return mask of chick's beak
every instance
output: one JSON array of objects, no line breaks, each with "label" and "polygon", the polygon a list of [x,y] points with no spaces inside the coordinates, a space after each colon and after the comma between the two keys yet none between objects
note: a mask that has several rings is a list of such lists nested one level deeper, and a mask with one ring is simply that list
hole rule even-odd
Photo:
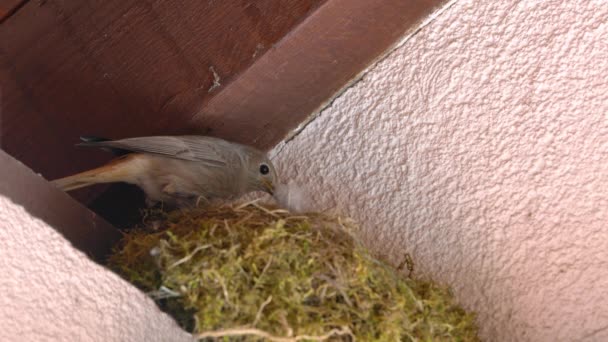
[{"label": "chick's beak", "polygon": [[267,192],[271,195],[274,195],[274,191],[275,189],[273,184],[272,181],[268,180],[263,180],[263,184],[266,192]]}]

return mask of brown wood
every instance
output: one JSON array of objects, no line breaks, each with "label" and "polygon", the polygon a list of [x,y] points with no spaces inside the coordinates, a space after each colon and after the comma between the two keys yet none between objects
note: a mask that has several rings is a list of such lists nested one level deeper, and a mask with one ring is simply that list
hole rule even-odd
[{"label": "brown wood", "polygon": [[[205,105],[193,120],[193,124],[203,130],[212,128],[212,134],[264,148],[272,147],[284,138],[288,132],[294,128],[387,49],[444,1],[440,0],[387,0],[381,1],[359,0],[330,0],[325,3],[280,42]],[[405,86],[409,80],[403,80]]]},{"label": "brown wood", "polygon": [[[96,214],[90,211],[61,191],[57,189],[29,169],[24,165],[1,150],[0,152],[0,194],[13,202],[22,206],[31,215],[44,221],[59,232],[75,246],[92,257],[99,262],[103,262],[114,244],[121,236],[117,230]],[[21,227],[12,227],[17,230]]]},{"label": "brown wood", "polygon": [[[109,155],[73,148],[80,135],[105,135],[112,138],[191,131],[190,120],[205,100],[214,95],[285,35],[324,0],[293,0],[287,1],[265,0],[234,1],[164,0],[90,0],[32,1],[26,3],[0,25],[0,74],[1,88],[0,147],[49,179],[60,177],[95,166],[108,159]],[[217,76],[220,86],[213,86]]]},{"label": "brown wood", "polygon": [[0,0],[0,24],[14,13],[24,4],[29,0]]}]

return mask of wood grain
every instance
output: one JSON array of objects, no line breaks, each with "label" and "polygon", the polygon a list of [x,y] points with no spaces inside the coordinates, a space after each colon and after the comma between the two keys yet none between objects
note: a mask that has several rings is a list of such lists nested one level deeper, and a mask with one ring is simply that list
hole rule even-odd
[{"label": "wood grain", "polygon": [[7,19],[18,10],[21,6],[25,4],[28,0],[0,0],[0,23]]},{"label": "wood grain", "polygon": [[[168,134],[189,129],[190,120],[205,101],[223,89],[237,75],[253,63],[320,4],[323,0],[190,1],[172,0],[67,0],[63,1],[29,1],[0,25],[0,78],[1,84],[0,142],[3,149],[49,179],[56,178],[97,165],[110,156],[89,150],[73,149],[80,135],[105,135],[112,138],[156,134]],[[213,87],[215,77],[219,78],[220,87]]]},{"label": "wood grain", "polygon": [[[201,129],[212,128],[212,134],[264,148],[270,148],[280,141],[290,132],[361,71],[443,2],[439,0],[392,0],[380,1],[358,0],[332,0],[326,2],[279,43],[205,105],[193,120],[193,125]],[[411,80],[403,80],[404,86]]]}]

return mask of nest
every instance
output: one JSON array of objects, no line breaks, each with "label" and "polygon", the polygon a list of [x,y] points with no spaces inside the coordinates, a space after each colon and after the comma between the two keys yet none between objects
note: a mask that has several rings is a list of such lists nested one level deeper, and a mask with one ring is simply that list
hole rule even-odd
[{"label": "nest", "polygon": [[474,316],[456,305],[447,289],[432,283],[403,277],[395,269],[372,257],[356,239],[356,224],[339,218],[319,214],[293,215],[284,210],[270,208],[252,202],[239,206],[219,206],[202,210],[175,211],[170,213],[154,212],[145,220],[146,224],[127,233],[109,260],[109,265],[127,279],[147,292],[186,329],[202,340],[275,341],[384,341],[449,340],[468,341],[477,340]]}]

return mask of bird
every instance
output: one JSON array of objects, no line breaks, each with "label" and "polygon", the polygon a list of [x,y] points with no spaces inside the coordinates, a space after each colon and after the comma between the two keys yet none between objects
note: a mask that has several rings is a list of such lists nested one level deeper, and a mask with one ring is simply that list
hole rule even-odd
[{"label": "bird", "polygon": [[152,206],[161,203],[166,206],[179,208],[197,206],[219,200],[230,200],[255,191],[261,191],[273,195],[277,181],[277,172],[266,153],[253,147],[213,137],[194,135],[182,136],[153,136],[128,138],[116,140],[94,137],[81,137],[82,142],[76,146],[100,148],[113,153],[118,157],[103,166],[62,178],[51,181],[58,188],[67,192],[96,184],[123,182],[136,185],[144,191],[147,205]]}]

